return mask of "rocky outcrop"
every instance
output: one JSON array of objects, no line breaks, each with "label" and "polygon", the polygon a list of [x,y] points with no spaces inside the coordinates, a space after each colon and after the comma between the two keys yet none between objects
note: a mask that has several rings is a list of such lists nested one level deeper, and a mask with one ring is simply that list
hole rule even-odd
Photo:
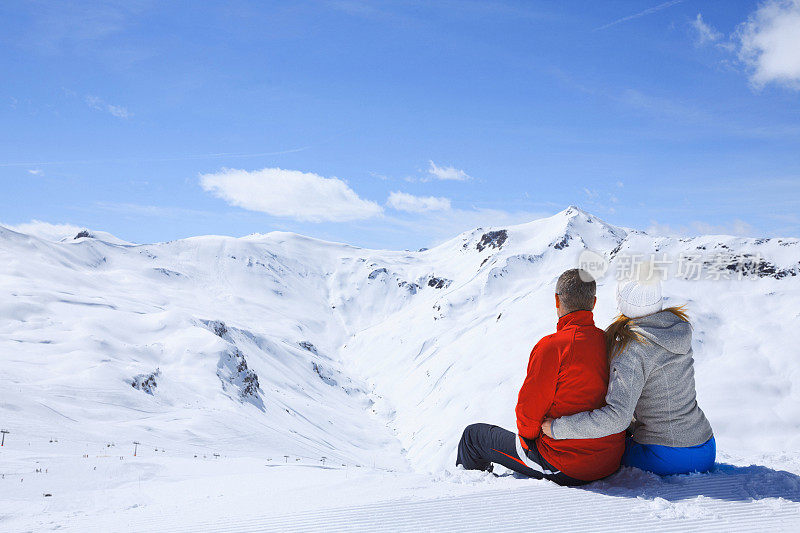
[{"label": "rocky outcrop", "polygon": [[136,389],[144,392],[150,395],[153,395],[154,391],[157,387],[157,379],[160,375],[160,370],[156,369],[155,371],[148,374],[140,374],[133,377],[131,384],[132,387]]},{"label": "rocky outcrop", "polygon": [[427,286],[437,289],[441,289],[449,287],[452,282],[453,281],[449,279],[432,276],[427,280]]},{"label": "rocky outcrop", "polygon": [[503,230],[490,231],[483,234],[480,240],[476,245],[477,250],[481,252],[488,247],[500,249],[507,239],[508,235],[507,230],[503,229]]},{"label": "rocky outcrop", "polygon": [[221,381],[224,390],[235,393],[241,401],[250,403],[264,411],[264,405],[261,395],[261,391],[257,374],[248,367],[244,354],[234,346],[229,350],[222,353],[217,366],[217,375]]}]

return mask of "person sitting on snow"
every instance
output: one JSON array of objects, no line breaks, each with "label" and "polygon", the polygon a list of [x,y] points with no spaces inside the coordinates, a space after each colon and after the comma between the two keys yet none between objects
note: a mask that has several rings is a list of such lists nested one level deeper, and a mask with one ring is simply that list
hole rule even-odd
[{"label": "person sitting on snow", "polygon": [[531,351],[526,377],[519,393],[516,414],[518,434],[490,424],[473,424],[466,427],[459,444],[456,464],[470,470],[492,470],[492,462],[533,478],[545,478],[563,485],[579,485],[608,476],[619,468],[625,440],[624,427],[595,438],[575,438],[568,440],[557,440],[542,434],[541,425],[545,418],[556,418],[602,407],[608,388],[609,368],[604,331],[594,326],[593,311],[596,301],[596,283],[586,271],[572,268],[561,275],[556,283],[555,302],[558,319],[556,332],[541,339]]},{"label": "person sitting on snow", "polygon": [[611,376],[604,407],[567,416],[561,415],[550,416],[543,424],[544,433],[555,442],[574,442],[566,439],[602,438],[630,427],[632,436],[627,439],[622,464],[663,475],[708,471],[715,466],[716,447],[711,426],[696,401],[692,348],[692,329],[683,307],[662,308],[661,282],[651,274],[652,267],[643,269],[637,279],[621,282],[617,289],[617,302],[620,315],[606,330],[611,368]]}]

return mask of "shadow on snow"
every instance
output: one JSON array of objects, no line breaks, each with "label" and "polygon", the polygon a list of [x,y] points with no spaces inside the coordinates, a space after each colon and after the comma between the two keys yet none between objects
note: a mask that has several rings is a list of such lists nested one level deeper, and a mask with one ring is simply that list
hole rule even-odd
[{"label": "shadow on snow", "polygon": [[[719,500],[742,502],[772,498],[781,498],[794,502],[800,502],[800,476],[793,473],[757,465],[742,467],[718,462],[713,471],[706,473],[696,473],[684,475],[661,476],[634,468],[623,467],[616,473],[605,479],[575,488],[609,496],[652,499],[661,498],[672,502],[690,499],[702,496]],[[502,477],[509,475],[519,479],[529,479],[521,474],[514,473],[497,476]]]},{"label": "shadow on snow", "polygon": [[734,501],[746,501],[770,498],[781,498],[795,502],[800,502],[800,476],[790,472],[772,469],[762,466],[754,465],[743,467],[718,462],[715,469],[709,473],[667,476],[663,477],[626,466],[608,478],[586,485],[581,489],[612,496],[651,499],[658,497],[670,501],[677,501],[703,496],[719,500]]}]

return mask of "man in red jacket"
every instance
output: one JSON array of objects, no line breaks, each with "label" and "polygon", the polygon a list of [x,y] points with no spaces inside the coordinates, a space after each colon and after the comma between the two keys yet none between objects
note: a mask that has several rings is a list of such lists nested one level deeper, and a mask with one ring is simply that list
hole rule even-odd
[{"label": "man in red jacket", "polygon": [[608,385],[609,371],[604,332],[594,325],[592,311],[596,302],[596,284],[589,274],[578,269],[571,269],[560,275],[556,286],[555,303],[558,316],[557,331],[541,339],[531,351],[525,380],[520,390],[516,410],[518,434],[490,424],[472,424],[465,429],[458,447],[457,463],[468,469],[491,471],[493,462],[530,477],[549,479],[563,485],[579,485],[608,476],[618,469],[624,449],[624,432],[597,439],[553,440],[542,433],[541,426],[543,420],[603,407]]}]

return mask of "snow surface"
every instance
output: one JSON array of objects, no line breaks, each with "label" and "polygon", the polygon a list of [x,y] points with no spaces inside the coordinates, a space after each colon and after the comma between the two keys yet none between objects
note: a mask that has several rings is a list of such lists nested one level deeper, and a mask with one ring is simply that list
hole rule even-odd
[{"label": "snow surface", "polygon": [[[429,250],[419,252],[370,250],[280,232],[237,238],[209,236],[138,246],[90,229],[85,237],[48,240],[0,227],[0,426],[10,431],[0,452],[0,530],[153,531],[258,531],[314,529],[393,530],[568,529],[743,529],[752,525],[786,531],[800,529],[800,244],[797,239],[750,239],[721,236],[669,238],[612,226],[574,206],[552,217],[517,226],[475,229]],[[585,248],[602,253],[615,265],[630,253],[730,255],[756,258],[756,269],[741,279],[666,280],[664,292],[673,304],[687,303],[693,322],[698,399],[714,428],[722,463],[715,473],[662,479],[630,468],[582,489],[564,489],[547,482],[455,470],[455,446],[465,425],[483,420],[514,429],[513,408],[532,344],[555,328],[552,290],[559,273],[574,266]],[[614,317],[614,278],[599,282],[596,321],[602,327]]]}]

